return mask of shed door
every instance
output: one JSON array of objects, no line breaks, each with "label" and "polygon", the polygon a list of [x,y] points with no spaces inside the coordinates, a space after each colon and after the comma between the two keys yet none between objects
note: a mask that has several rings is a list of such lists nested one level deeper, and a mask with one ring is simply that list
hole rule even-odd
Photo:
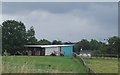
[{"label": "shed door", "polygon": [[40,49],[40,56],[45,56],[45,49],[43,47],[41,51]]},{"label": "shed door", "polygon": [[63,49],[65,57],[66,56],[72,56],[73,48],[72,46],[64,46]]}]

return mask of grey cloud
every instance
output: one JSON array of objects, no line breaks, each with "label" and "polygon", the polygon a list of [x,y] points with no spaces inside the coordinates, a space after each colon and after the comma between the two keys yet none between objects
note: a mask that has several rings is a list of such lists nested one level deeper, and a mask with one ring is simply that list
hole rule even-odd
[{"label": "grey cloud", "polygon": [[[117,35],[118,30],[117,26],[117,3],[24,3],[23,2],[21,7],[20,5],[21,3],[17,3],[12,5],[5,3],[3,6],[3,16],[4,20],[7,19],[14,19],[23,21],[28,29],[29,27],[33,25],[35,27],[36,33],[36,37],[40,39],[43,38],[50,40],[58,39],[64,41],[77,41],[84,38],[89,39],[90,39],[94,38],[98,40],[102,40],[105,38],[111,37],[112,36]],[[11,8],[10,10],[6,10],[9,8]],[[9,5],[10,5],[10,7],[6,6]],[[31,5],[33,6],[30,6]],[[18,8],[20,9],[17,9]],[[13,13],[15,14],[12,14]]]},{"label": "grey cloud", "polygon": [[86,10],[88,11],[91,10],[91,7],[97,7],[99,9],[98,5],[99,6],[107,7],[105,6],[109,7],[108,6],[113,8],[113,6],[114,6],[118,3],[116,2],[117,3],[113,2],[97,2],[99,3],[93,2],[3,2],[2,5],[3,9],[3,13],[11,13],[11,14],[16,12],[17,10],[17,12],[27,10],[31,11],[32,10],[45,10],[46,11],[47,10],[53,13],[61,13],[68,12],[75,9],[87,11]]}]

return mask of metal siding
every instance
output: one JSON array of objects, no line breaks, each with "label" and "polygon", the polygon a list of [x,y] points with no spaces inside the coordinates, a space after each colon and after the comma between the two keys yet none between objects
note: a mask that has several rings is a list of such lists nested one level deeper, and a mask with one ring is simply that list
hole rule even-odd
[{"label": "metal siding", "polygon": [[49,48],[45,48],[45,55],[50,55],[52,52],[56,51],[58,56],[59,54],[59,47],[47,47]]},{"label": "metal siding", "polygon": [[65,46],[61,48],[64,50],[64,55],[67,56],[72,56],[73,48],[72,46]]}]

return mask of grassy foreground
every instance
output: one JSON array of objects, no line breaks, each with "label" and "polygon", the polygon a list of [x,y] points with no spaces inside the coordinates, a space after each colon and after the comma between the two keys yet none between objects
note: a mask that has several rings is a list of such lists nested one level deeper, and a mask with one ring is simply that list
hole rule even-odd
[{"label": "grassy foreground", "polygon": [[71,57],[67,57],[53,56],[3,56],[2,59],[2,73],[86,73],[86,70],[84,66],[76,59]]},{"label": "grassy foreground", "polygon": [[2,56],[0,54],[0,75],[2,72]]},{"label": "grassy foreground", "polygon": [[113,59],[109,58],[105,58],[107,59],[101,58],[97,58],[93,57],[92,59],[88,58],[84,58],[84,59],[86,63],[91,69],[97,73],[118,73],[118,59],[116,58],[111,58]]}]

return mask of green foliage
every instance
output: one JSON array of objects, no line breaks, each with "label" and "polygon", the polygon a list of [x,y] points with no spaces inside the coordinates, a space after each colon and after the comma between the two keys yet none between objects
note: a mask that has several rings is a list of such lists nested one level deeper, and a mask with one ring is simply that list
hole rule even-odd
[{"label": "green foliage", "polygon": [[31,27],[30,28],[26,33],[27,40],[27,44],[37,44],[37,40],[35,36],[35,31],[33,26]]},{"label": "green foliage", "polygon": [[102,54],[104,53],[105,54],[107,50],[107,48],[108,48],[106,44],[102,42],[99,42],[99,46],[98,51],[99,49]]},{"label": "green foliage", "polygon": [[3,59],[2,63],[3,62],[2,66],[3,70],[2,68],[2,73],[86,73],[86,69],[85,68],[79,60],[74,59],[71,57],[63,57],[55,56],[57,57],[51,56],[28,56],[30,57],[26,56],[3,56],[2,61]]},{"label": "green foliage", "polygon": [[98,50],[99,46],[99,42],[97,40],[93,39],[92,38],[90,42],[91,50]]},{"label": "green foliage", "polygon": [[7,51],[12,53],[16,51],[16,50],[20,50],[23,49],[24,45],[26,42],[26,29],[24,24],[20,21],[20,22],[13,20],[7,20],[3,22],[2,25],[2,42],[3,50],[7,50]]},{"label": "green foliage", "polygon": [[115,36],[108,39],[108,53],[109,53],[112,54],[110,53],[118,54],[118,50],[120,49],[120,37]]},{"label": "green foliage", "polygon": [[38,41],[38,44],[43,45],[50,45],[51,43],[51,42],[45,39],[40,39],[42,40]]},{"label": "green foliage", "polygon": [[52,45],[61,45],[62,43],[62,41],[54,40],[53,39]]},{"label": "green foliage", "polygon": [[90,49],[90,45],[89,41],[85,40],[87,39],[83,39],[79,42],[81,43],[81,48],[84,50],[89,50]]},{"label": "green foliage", "polygon": [[76,43],[74,47],[75,51],[76,52],[80,52],[81,48],[83,49],[81,50],[90,50],[90,45],[89,41],[85,40],[87,39],[82,39],[82,40]]},{"label": "green foliage", "polygon": [[0,56],[2,53],[2,26],[0,24]]},{"label": "green foliage", "polygon": [[30,28],[27,32],[25,26],[21,21],[19,22],[20,21],[11,20],[7,20],[3,22],[2,25],[2,41],[3,51],[2,49],[3,53],[6,49],[9,53],[13,53],[12,54],[19,50],[23,50],[25,44],[37,44],[37,40],[35,36],[35,31],[33,26],[31,27]]},{"label": "green foliage", "polygon": [[118,54],[118,50],[120,49],[120,37],[114,36],[112,37],[111,37],[107,40],[108,42],[108,44],[101,42],[96,41],[98,40],[91,39],[91,41],[87,41],[86,39],[83,39],[75,44],[74,48],[75,50],[75,52],[79,52],[81,48],[84,50],[91,50],[96,54]]}]

